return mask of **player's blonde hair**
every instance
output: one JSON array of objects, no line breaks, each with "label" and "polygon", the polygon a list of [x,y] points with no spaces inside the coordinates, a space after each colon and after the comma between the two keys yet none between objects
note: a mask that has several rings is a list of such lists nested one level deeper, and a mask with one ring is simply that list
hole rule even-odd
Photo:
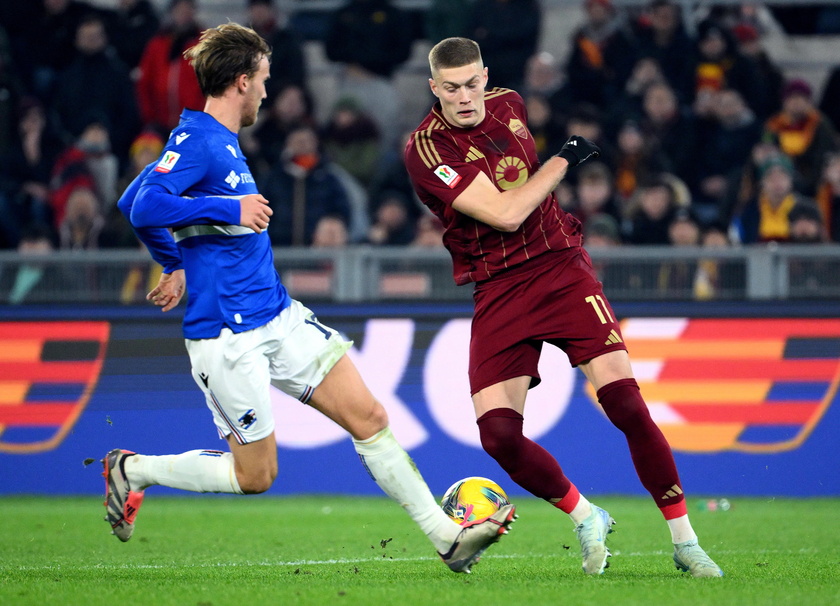
[{"label": "player's blonde hair", "polygon": [[461,37],[451,37],[438,42],[429,53],[429,63],[432,75],[436,75],[440,69],[454,68],[477,63],[482,68],[483,64],[479,44],[470,39]]},{"label": "player's blonde hair", "polygon": [[252,29],[235,23],[230,22],[203,31],[198,43],[184,52],[184,57],[189,60],[196,73],[202,93],[207,97],[220,97],[228,87],[232,85],[240,75],[245,74],[250,78],[256,73],[263,55],[270,59],[271,49],[264,39]]}]

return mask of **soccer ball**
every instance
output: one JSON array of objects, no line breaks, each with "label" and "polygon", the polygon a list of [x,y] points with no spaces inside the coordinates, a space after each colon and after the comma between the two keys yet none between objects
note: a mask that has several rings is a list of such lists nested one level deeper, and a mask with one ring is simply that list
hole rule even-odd
[{"label": "soccer ball", "polygon": [[481,477],[467,477],[456,482],[446,491],[440,504],[444,512],[457,523],[461,525],[488,517],[509,503],[508,497],[502,488],[491,480]]}]

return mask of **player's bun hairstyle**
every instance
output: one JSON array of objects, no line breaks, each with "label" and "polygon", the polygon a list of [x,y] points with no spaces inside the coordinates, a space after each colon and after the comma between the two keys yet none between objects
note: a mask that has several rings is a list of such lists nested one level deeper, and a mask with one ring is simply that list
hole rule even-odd
[{"label": "player's bun hairstyle", "polygon": [[259,67],[260,60],[264,56],[270,59],[271,49],[264,39],[252,29],[235,23],[230,22],[203,31],[198,43],[184,52],[184,56],[194,68],[202,93],[207,97],[220,97],[228,87],[232,85],[240,75],[245,74],[249,77],[253,77]]},{"label": "player's bun hairstyle", "polygon": [[441,69],[455,68],[476,63],[482,64],[482,59],[479,45],[474,41],[470,39],[459,37],[451,37],[443,40],[436,44],[431,50],[429,54],[429,62],[431,71],[434,76]]}]

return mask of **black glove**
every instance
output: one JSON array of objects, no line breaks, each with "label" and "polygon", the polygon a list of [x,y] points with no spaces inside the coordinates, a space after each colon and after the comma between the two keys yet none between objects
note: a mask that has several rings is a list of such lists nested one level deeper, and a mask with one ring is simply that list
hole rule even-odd
[{"label": "black glove", "polygon": [[567,160],[570,168],[576,166],[592,157],[596,158],[600,156],[600,148],[592,142],[581,136],[572,135],[563,146],[557,155]]}]

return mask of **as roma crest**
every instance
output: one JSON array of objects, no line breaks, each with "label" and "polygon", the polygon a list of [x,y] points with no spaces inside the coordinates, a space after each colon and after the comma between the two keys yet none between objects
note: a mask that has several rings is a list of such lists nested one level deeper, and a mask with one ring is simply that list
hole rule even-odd
[{"label": "as roma crest", "polygon": [[509,129],[517,136],[523,139],[528,139],[528,132],[523,122],[516,118],[511,118],[508,125]]},{"label": "as roma crest", "polygon": [[52,450],[60,444],[81,415],[97,383],[105,357],[109,335],[109,324],[105,322],[0,322],[0,452],[15,453],[32,453]]},{"label": "as roma crest", "polygon": [[653,418],[675,451],[692,452],[734,451],[760,453],[789,451],[797,448],[808,438],[836,397],[840,375],[840,320],[818,319],[672,319],[629,319],[622,324],[622,333],[632,361],[635,375]]}]

